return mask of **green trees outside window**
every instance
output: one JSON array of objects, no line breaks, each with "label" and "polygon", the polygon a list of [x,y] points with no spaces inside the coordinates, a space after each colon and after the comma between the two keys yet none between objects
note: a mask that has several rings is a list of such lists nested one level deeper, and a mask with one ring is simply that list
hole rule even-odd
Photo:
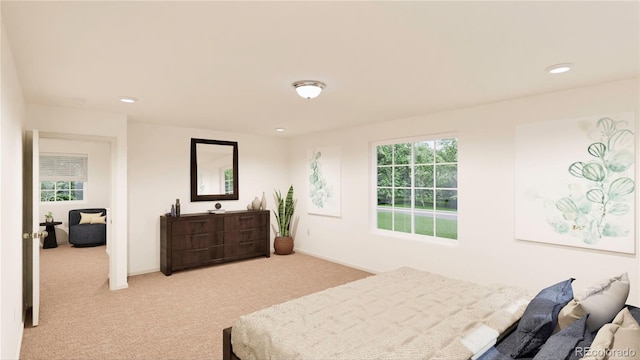
[{"label": "green trees outside window", "polygon": [[234,182],[233,175],[233,168],[229,168],[229,169],[224,170],[224,194],[231,194],[234,192],[233,187]]},{"label": "green trees outside window", "polygon": [[380,145],[376,146],[377,166],[376,188],[377,196],[377,228],[386,230],[452,239],[457,239],[457,210],[458,200],[457,177],[457,153],[458,146],[456,138],[439,139]]},{"label": "green trees outside window", "polygon": [[84,200],[84,182],[78,181],[40,181],[40,202],[50,202],[71,201]]}]

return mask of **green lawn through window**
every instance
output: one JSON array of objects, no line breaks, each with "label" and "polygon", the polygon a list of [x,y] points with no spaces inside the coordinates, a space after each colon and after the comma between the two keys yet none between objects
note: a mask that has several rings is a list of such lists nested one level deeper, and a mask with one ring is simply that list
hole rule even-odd
[{"label": "green lawn through window", "polygon": [[[444,238],[457,239],[457,220],[440,219],[436,219],[436,224],[437,232],[435,236]],[[431,216],[420,215],[416,215],[415,223],[416,225],[415,234],[434,236],[433,221]],[[395,231],[402,232],[411,233],[411,215],[404,213],[395,213]],[[383,211],[379,211],[377,215],[377,224],[379,229],[392,230],[392,212]]]}]

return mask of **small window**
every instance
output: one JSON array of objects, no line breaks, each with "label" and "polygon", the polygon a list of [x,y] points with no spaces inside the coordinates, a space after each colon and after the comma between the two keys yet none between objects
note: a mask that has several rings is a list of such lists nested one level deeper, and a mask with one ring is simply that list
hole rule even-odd
[{"label": "small window", "polygon": [[74,181],[41,181],[40,184],[41,198],[41,202],[64,201],[75,201],[84,200],[84,182]]},{"label": "small window", "polygon": [[376,144],[374,148],[376,160],[376,181],[375,186],[377,201],[375,210],[376,218],[376,228],[396,232],[451,239],[457,239],[457,208],[458,204],[457,163],[457,153],[458,143],[455,137],[423,139]]},{"label": "small window", "polygon": [[87,155],[45,154],[40,154],[40,202],[59,202],[78,201],[85,200],[85,195],[88,167]]}]

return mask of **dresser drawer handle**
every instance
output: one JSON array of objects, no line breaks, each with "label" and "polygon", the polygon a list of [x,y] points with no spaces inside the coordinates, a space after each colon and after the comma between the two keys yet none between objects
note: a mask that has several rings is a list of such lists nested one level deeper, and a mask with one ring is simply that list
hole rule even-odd
[{"label": "dresser drawer handle", "polygon": [[209,221],[205,219],[206,220],[191,220],[188,222],[193,223],[205,223]]},{"label": "dresser drawer handle", "polygon": [[199,234],[191,235],[191,238],[202,237],[206,237],[210,235],[206,233],[204,234]]},{"label": "dresser drawer handle", "polygon": [[255,230],[253,229],[241,229],[237,231],[244,233],[251,232],[252,232]]},{"label": "dresser drawer handle", "polygon": [[241,247],[245,247],[254,246],[254,243],[252,242],[248,242],[250,243],[240,243],[239,246]]},{"label": "dresser drawer handle", "polygon": [[241,216],[240,215],[239,220],[248,220],[253,219],[256,217],[252,216]]}]

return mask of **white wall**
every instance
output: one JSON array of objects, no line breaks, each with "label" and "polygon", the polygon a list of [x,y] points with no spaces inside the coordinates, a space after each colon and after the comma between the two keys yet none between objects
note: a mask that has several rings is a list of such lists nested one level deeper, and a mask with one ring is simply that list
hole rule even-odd
[{"label": "white wall", "polygon": [[[403,266],[410,266],[458,278],[486,283],[497,282],[521,285],[535,291],[569,277],[575,277],[574,288],[579,291],[598,279],[628,272],[632,282],[629,304],[640,305],[640,246],[636,244],[636,255],[627,255],[514,240],[514,137],[516,124],[557,120],[633,111],[637,124],[639,117],[639,101],[638,79],[634,79],[478,106],[408,119],[399,120],[295,138],[290,145],[292,182],[298,189],[298,212],[300,221],[295,240],[297,250],[377,272]],[[370,143],[374,141],[438,133],[457,132],[459,141],[459,240],[449,247],[436,242],[410,240],[373,234],[369,220],[372,203],[369,189],[371,184]],[[307,151],[313,147],[340,146],[342,150],[342,218],[334,218],[307,214],[305,196],[300,196],[307,188]],[[636,221],[636,243],[640,230]],[[636,123],[636,138],[640,128]]]},{"label": "white wall", "polygon": [[0,341],[0,359],[18,359],[23,329],[22,282],[22,227],[23,223],[22,208],[22,151],[23,125],[25,121],[25,103],[8,39],[0,15],[1,38],[0,48],[1,64],[1,79],[0,164]]},{"label": "white wall", "polygon": [[160,216],[169,212],[176,199],[180,199],[182,214],[204,212],[214,208],[215,201],[190,202],[190,138],[198,138],[238,142],[239,158],[239,201],[221,201],[222,207],[227,210],[244,210],[255,197],[262,198],[262,193],[266,192],[267,206],[270,210],[274,203],[272,195],[274,187],[282,189],[289,186],[289,175],[287,171],[287,160],[286,141],[281,138],[195,129],[154,125],[131,122],[129,126],[129,170],[129,239],[129,271],[131,275],[160,270]]},{"label": "white wall", "polygon": [[105,141],[110,143],[111,155],[110,205],[111,211],[112,231],[108,232],[108,243],[110,267],[109,281],[110,289],[115,290],[127,287],[127,251],[128,247],[127,228],[128,219],[127,210],[127,116],[123,114],[92,111],[80,109],[54,107],[30,104],[27,107],[27,129],[39,129],[42,138],[54,138],[81,139],[89,141]]},{"label": "white wall", "polygon": [[85,184],[84,200],[73,202],[60,202],[40,203],[40,219],[44,222],[44,216],[47,212],[51,211],[55,221],[60,221],[64,223],[55,227],[58,245],[68,241],[68,212],[73,209],[90,208],[105,208],[110,207],[111,197],[111,157],[110,143],[106,141],[85,141],[74,139],[61,139],[41,138],[39,143],[40,153],[86,154],[88,158],[88,178]]}]

